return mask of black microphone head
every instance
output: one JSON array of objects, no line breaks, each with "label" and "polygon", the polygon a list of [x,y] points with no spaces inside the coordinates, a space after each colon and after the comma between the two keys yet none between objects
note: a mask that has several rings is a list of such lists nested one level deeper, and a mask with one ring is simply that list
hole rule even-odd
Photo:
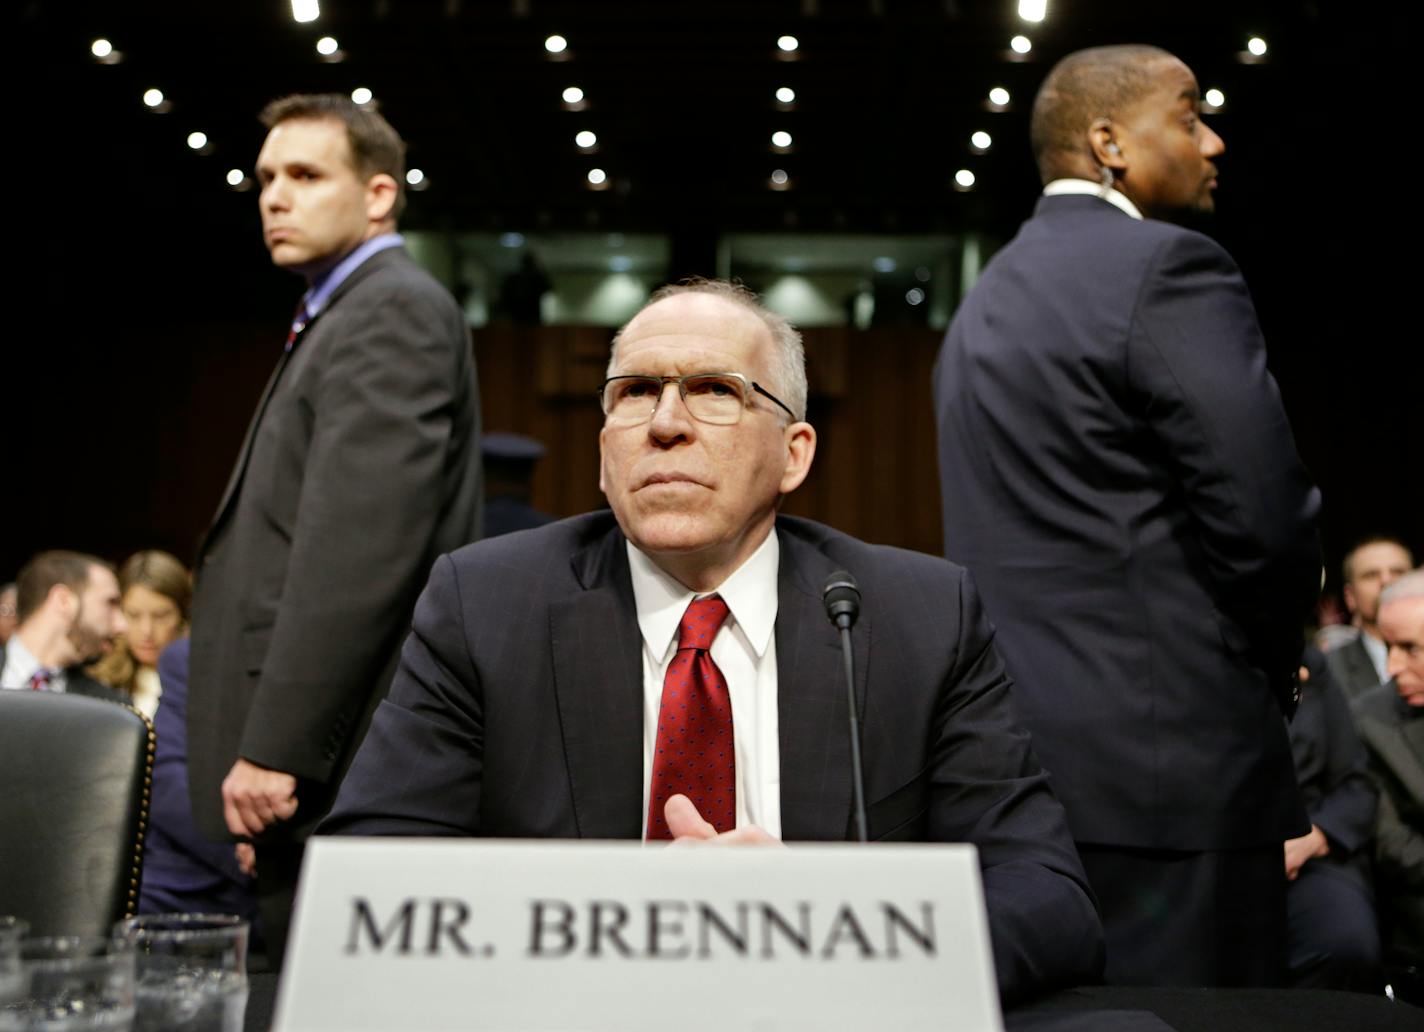
[{"label": "black microphone head", "polygon": [[840,570],[831,574],[827,579],[823,588],[823,602],[829,619],[839,627],[852,627],[858,616],[861,597],[855,578],[848,571]]}]

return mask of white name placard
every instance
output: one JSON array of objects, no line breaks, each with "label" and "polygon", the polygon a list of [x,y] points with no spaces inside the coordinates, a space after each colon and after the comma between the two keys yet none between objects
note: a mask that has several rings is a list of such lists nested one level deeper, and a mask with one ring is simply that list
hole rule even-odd
[{"label": "white name placard", "polygon": [[316,838],[307,849],[293,933],[276,1005],[276,1032],[425,1032],[463,1030],[628,1032],[682,1030],[876,1029],[998,1032],[1002,1028],[976,853],[969,845],[870,846],[800,845],[790,848],[644,847],[635,843]]}]

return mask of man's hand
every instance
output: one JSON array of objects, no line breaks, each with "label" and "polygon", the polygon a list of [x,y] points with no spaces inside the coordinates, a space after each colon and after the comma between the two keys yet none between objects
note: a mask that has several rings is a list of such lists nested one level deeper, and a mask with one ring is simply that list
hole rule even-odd
[{"label": "man's hand", "polygon": [[251,842],[238,842],[234,848],[235,857],[241,872],[250,877],[256,877],[256,869],[255,848]]},{"label": "man's hand", "polygon": [[1287,840],[1284,844],[1285,872],[1288,880],[1294,881],[1298,877],[1300,870],[1308,860],[1327,855],[1330,851],[1326,837],[1317,826],[1312,825],[1309,834],[1298,838]]},{"label": "man's hand", "polygon": [[230,833],[243,837],[255,836],[277,821],[290,819],[297,810],[296,778],[290,774],[265,768],[239,758],[223,781],[222,792],[225,819]]},{"label": "man's hand", "polygon": [[785,845],[757,825],[750,825],[719,834],[713,825],[702,818],[695,806],[686,796],[679,794],[669,799],[665,806],[664,815],[675,844],[686,844],[705,842],[715,845],[735,845],[780,846]]}]

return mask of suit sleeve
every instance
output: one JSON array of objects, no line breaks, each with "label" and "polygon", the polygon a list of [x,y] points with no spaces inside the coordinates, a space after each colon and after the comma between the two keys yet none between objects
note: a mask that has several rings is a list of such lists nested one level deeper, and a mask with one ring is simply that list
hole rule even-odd
[{"label": "suit sleeve", "polygon": [[416,605],[414,628],[403,649],[400,664],[388,696],[380,704],[355,759],[342,782],[334,807],[318,830],[322,834],[440,836],[478,836],[483,766],[484,720],[480,678],[468,650],[453,561],[447,555],[436,562],[429,584]]},{"label": "suit sleeve", "polygon": [[1376,831],[1375,857],[1379,879],[1413,890],[1424,888],[1424,837],[1406,821],[1388,789],[1380,791]]},{"label": "suit sleeve", "polygon": [[1182,492],[1220,609],[1244,632],[1246,641],[1238,643],[1279,685],[1295,673],[1302,650],[1301,619],[1318,595],[1321,558],[1315,527],[1320,498],[1299,458],[1275,381],[1267,370],[1264,344],[1246,285],[1232,259],[1208,238],[1192,233],[1174,233],[1157,249],[1135,307],[1127,359],[1129,381],[1144,405],[1147,421]]},{"label": "suit sleeve", "polygon": [[1011,703],[1011,682],[992,642],[992,633],[967,574],[961,583],[959,636],[936,723],[932,775],[931,841],[971,841],[979,851],[992,945],[1000,992],[1006,1004],[1061,986],[1096,982],[1101,974],[1104,951],[1102,927],[1061,807],[1032,751],[1028,734],[1018,723]]},{"label": "suit sleeve", "polygon": [[463,327],[445,297],[415,285],[405,285],[350,306],[336,305],[326,318],[341,320],[330,348],[310,412],[312,427],[286,576],[275,624],[239,753],[257,764],[318,781],[329,780],[365,707],[376,678],[408,625],[408,606],[433,557],[427,554],[443,496],[442,483],[459,391],[457,349],[468,347]]},{"label": "suit sleeve", "polygon": [[1325,747],[1324,793],[1315,806],[1310,808],[1310,819],[1326,836],[1333,849],[1348,855],[1356,852],[1369,842],[1375,822],[1378,792],[1369,775],[1367,753],[1355,729],[1348,704],[1321,662],[1312,664],[1312,679],[1319,679],[1318,691],[1323,692]]}]

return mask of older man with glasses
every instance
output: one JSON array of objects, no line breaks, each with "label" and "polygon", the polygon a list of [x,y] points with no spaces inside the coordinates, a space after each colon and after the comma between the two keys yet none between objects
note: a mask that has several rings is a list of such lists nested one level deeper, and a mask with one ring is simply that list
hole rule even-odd
[{"label": "older man with glasses", "polygon": [[[822,586],[839,569],[857,576],[864,602],[855,637],[867,821],[870,839],[973,842],[979,849],[1000,990],[1006,1000],[1096,976],[1101,962],[1101,930],[1057,801],[1010,709],[1010,686],[966,572],[938,558],[866,544],[812,522],[778,515],[781,500],[805,480],[816,451],[816,430],[804,420],[807,390],[800,334],[738,285],[697,281],[661,290],[615,338],[602,403],[600,482],[612,509],[470,546],[439,560],[419,605],[395,683],[382,704],[324,830],[355,834],[718,840],[729,844],[848,839],[852,834],[852,777],[838,633],[822,609]],[[684,762],[690,742],[707,763]]]}]

